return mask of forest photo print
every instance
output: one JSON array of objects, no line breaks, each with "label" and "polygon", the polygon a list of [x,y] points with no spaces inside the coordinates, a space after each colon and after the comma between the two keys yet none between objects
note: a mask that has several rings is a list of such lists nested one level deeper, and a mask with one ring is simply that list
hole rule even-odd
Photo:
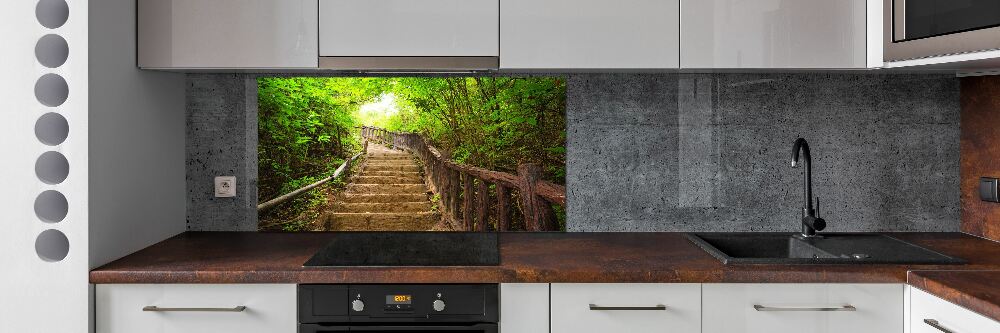
[{"label": "forest photo print", "polygon": [[264,77],[258,79],[258,218],[260,230],[305,231],[565,231],[566,90],[565,77]]}]

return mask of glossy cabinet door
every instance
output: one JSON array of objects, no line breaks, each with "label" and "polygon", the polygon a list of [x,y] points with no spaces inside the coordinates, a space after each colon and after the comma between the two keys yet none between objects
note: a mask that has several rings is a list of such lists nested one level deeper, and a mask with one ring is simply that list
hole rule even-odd
[{"label": "glossy cabinet door", "polygon": [[497,57],[499,53],[499,0],[319,0],[320,12],[320,26],[319,30],[320,56],[333,57]]},{"label": "glossy cabinet door", "polygon": [[[681,0],[681,68],[868,68],[868,8],[866,0]],[[881,40],[881,27],[875,24],[878,34],[872,34],[877,46]]]},{"label": "glossy cabinet door", "polygon": [[955,333],[1000,333],[1000,322],[995,321],[930,294],[916,288],[910,287],[910,310],[909,319],[910,333],[942,333],[946,330]]},{"label": "glossy cabinet door", "polygon": [[[96,286],[95,315],[97,333],[208,333],[229,332],[252,333],[297,333],[297,311],[296,286],[292,284],[214,284],[210,285],[194,284],[101,284]],[[150,311],[149,306],[155,306],[160,311]],[[237,312],[239,306],[246,307]]]},{"label": "glossy cabinet door", "polygon": [[561,283],[551,285],[551,333],[599,333],[618,332],[641,333],[665,332],[678,333],[697,333],[701,331],[701,285],[680,283],[674,284],[584,284]]},{"label": "glossy cabinet door", "polygon": [[317,37],[318,29],[317,0],[138,0],[138,66],[143,68],[185,69],[270,68],[316,68],[318,64]]},{"label": "glossy cabinet door", "polygon": [[703,333],[830,333],[841,332],[858,333],[903,333],[905,287],[901,284],[703,284]]},{"label": "glossy cabinet door", "polygon": [[549,333],[549,283],[505,283],[500,285],[500,333]]},{"label": "glossy cabinet door", "polygon": [[678,67],[679,48],[679,0],[502,0],[501,5],[501,49],[500,65],[502,69],[661,69]]}]

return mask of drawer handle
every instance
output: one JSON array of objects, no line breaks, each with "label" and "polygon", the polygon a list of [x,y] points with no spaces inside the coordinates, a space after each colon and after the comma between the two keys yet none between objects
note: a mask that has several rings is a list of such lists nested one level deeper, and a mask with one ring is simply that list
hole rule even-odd
[{"label": "drawer handle", "polygon": [[786,311],[784,312],[791,311],[857,311],[856,307],[851,305],[847,305],[835,307],[774,307],[759,305],[759,304],[753,306],[756,311],[762,311],[760,312],[769,311],[779,312]]},{"label": "drawer handle", "polygon": [[663,305],[647,306],[600,306],[593,304],[589,304],[589,309],[596,311],[615,311],[628,310],[632,311],[637,310],[641,311],[650,310],[666,310],[667,306]]},{"label": "drawer handle", "polygon": [[924,319],[923,322],[928,325],[942,332],[947,333],[956,333],[942,326],[937,320],[931,319]]},{"label": "drawer handle", "polygon": [[246,310],[246,306],[238,306],[230,308],[167,308],[155,306],[146,306],[142,308],[142,311],[153,312],[242,312]]}]

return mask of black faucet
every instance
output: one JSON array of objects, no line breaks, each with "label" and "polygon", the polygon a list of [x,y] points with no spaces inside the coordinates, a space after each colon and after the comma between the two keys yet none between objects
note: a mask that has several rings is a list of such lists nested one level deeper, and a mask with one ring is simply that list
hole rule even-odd
[{"label": "black faucet", "polygon": [[[804,171],[803,175],[804,185],[804,203],[802,213],[802,230],[801,235],[804,237],[817,237],[816,232],[825,229],[826,225],[825,220],[817,216],[817,212],[813,209],[812,200],[811,158],[810,151],[807,141],[803,138],[799,138],[794,142],[792,156],[792,167],[795,168],[799,166],[799,155],[801,150],[803,157]],[[818,197],[817,199],[817,210],[819,205]]]}]

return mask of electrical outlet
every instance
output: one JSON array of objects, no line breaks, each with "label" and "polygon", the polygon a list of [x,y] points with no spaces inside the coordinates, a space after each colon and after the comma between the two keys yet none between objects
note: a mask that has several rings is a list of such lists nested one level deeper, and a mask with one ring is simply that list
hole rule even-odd
[{"label": "electrical outlet", "polygon": [[215,178],[215,197],[236,197],[236,177],[232,176],[220,176]]}]

